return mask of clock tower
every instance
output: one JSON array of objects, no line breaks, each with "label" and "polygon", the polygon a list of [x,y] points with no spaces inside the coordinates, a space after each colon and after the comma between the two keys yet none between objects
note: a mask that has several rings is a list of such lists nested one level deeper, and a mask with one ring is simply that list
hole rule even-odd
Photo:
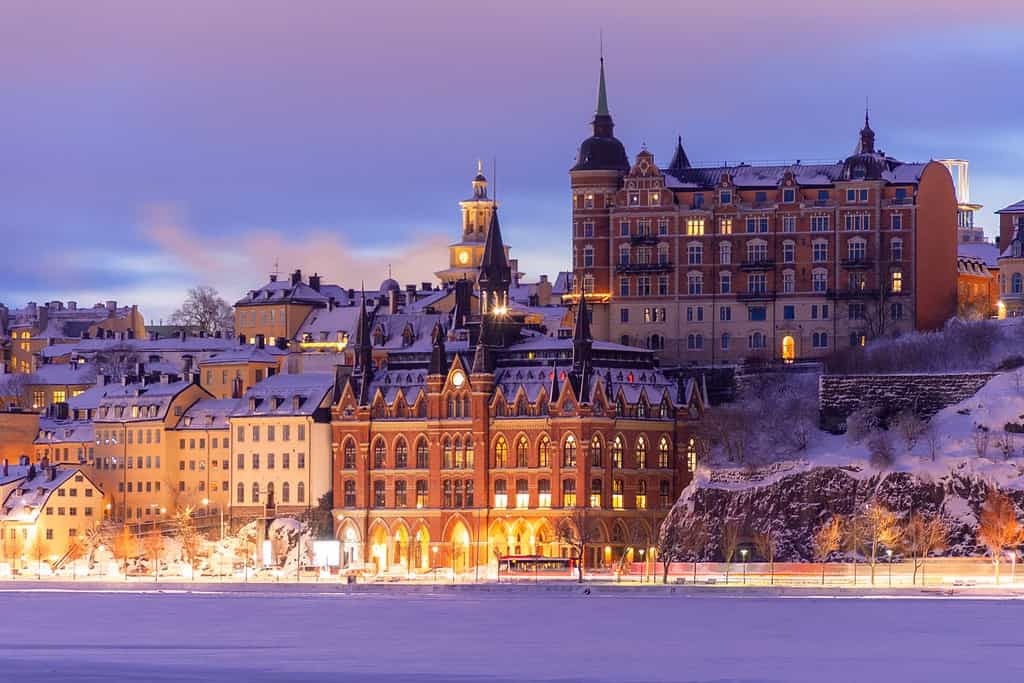
[{"label": "clock tower", "polygon": [[462,217],[462,233],[459,241],[449,245],[450,261],[448,268],[434,274],[445,284],[451,284],[458,280],[467,279],[475,284],[483,256],[486,239],[492,216],[497,206],[496,201],[488,197],[488,182],[482,171],[482,163],[478,161],[477,173],[472,181],[472,196],[460,202]]}]

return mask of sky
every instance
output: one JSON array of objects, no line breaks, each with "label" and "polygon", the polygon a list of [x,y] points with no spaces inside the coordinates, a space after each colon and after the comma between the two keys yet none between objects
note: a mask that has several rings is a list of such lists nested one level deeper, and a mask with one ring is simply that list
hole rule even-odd
[{"label": "sky", "polygon": [[83,305],[109,299],[139,304],[148,320],[167,318],[191,285],[211,284],[232,302],[263,283],[276,262],[283,273],[298,268],[347,287],[376,286],[391,271],[402,284],[427,280],[447,262],[446,245],[459,237],[459,200],[467,197],[478,157],[491,175],[495,159],[503,235],[528,277],[565,270],[569,262],[569,171],[593,113],[602,32],[611,112],[631,158],[645,145],[666,165],[679,134],[693,163],[837,160],[851,153],[867,99],[880,148],[904,160],[957,157],[971,161],[972,200],[985,205],[979,221],[996,234],[994,210],[1024,198],[1024,54],[1018,37],[1024,6],[1016,0],[862,0],[852,3],[829,0],[721,0],[711,3],[684,0],[494,1],[406,0],[359,3],[337,0],[141,3],[134,0],[53,1],[13,0],[4,4],[0,29],[0,301],[18,307],[28,300],[74,299]]}]

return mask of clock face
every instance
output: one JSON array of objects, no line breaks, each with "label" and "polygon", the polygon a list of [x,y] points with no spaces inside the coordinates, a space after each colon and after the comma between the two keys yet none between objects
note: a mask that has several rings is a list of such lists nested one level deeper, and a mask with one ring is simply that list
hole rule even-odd
[{"label": "clock face", "polygon": [[452,376],[452,383],[456,388],[461,387],[464,383],[466,378],[462,371],[456,371]]},{"label": "clock face", "polygon": [[457,258],[460,264],[464,265],[468,264],[469,260],[469,251],[460,251]]}]

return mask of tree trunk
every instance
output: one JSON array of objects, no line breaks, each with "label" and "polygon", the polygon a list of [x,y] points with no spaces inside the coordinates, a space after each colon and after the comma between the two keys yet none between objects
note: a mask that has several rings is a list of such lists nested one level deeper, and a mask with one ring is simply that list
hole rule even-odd
[{"label": "tree trunk", "polygon": [[825,563],[823,560],[821,563],[821,585],[824,586],[825,584]]},{"label": "tree trunk", "polygon": [[998,554],[994,557],[995,573],[995,581],[996,585],[999,585],[1000,577],[1000,562]]},{"label": "tree trunk", "polygon": [[693,566],[693,583],[696,584],[697,580],[697,561],[698,560],[694,559]]},{"label": "tree trunk", "polygon": [[584,579],[583,578],[583,567],[585,555],[585,545],[581,545],[579,550],[578,573],[578,583],[582,584]]},{"label": "tree trunk", "polygon": [[876,554],[876,544],[872,542],[871,549],[870,566],[871,578],[870,582],[873,587],[875,584]]},{"label": "tree trunk", "polygon": [[663,562],[663,585],[667,584],[667,578],[670,571],[671,559]]}]

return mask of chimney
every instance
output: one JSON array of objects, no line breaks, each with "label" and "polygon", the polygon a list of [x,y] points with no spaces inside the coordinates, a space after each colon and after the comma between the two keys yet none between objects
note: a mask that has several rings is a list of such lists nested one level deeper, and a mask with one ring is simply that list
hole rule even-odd
[{"label": "chimney", "polygon": [[302,273],[300,269],[296,269],[291,275],[291,285],[296,286],[302,282]]},{"label": "chimney", "polygon": [[52,465],[47,468],[47,480],[51,482],[55,480],[57,471],[57,465]]},{"label": "chimney", "polygon": [[77,302],[75,301],[68,301],[67,304],[67,309],[70,311],[76,311],[77,309]]},{"label": "chimney", "polygon": [[182,357],[183,367],[183,371],[186,376],[192,371],[193,365],[194,360],[192,355],[187,354]]},{"label": "chimney", "polygon": [[232,381],[231,398],[236,399],[240,399],[242,395],[242,380],[240,377],[236,376]]},{"label": "chimney", "polygon": [[394,290],[390,290],[388,293],[388,309],[389,313],[393,315],[398,313],[398,291]]},{"label": "chimney", "polygon": [[265,338],[263,334],[256,334],[256,345],[258,349],[265,349]]},{"label": "chimney", "polygon": [[350,287],[347,291],[347,295],[350,303],[350,305],[354,305],[355,299],[355,290],[351,288]]},{"label": "chimney", "polygon": [[269,282],[273,283],[277,282],[277,277],[278,277],[276,273],[272,273],[269,277]]},{"label": "chimney", "polygon": [[431,283],[425,281],[421,283],[421,287],[423,291],[431,291],[432,287]]},{"label": "chimney", "polygon": [[7,458],[4,458],[2,465],[2,475],[6,478],[9,474],[9,463]]},{"label": "chimney", "polygon": [[170,383],[170,375],[167,373],[161,373],[160,376],[160,384],[162,384],[166,385]]},{"label": "chimney", "polygon": [[133,328],[128,328],[126,332],[128,340],[134,340],[135,338],[135,332]]},{"label": "chimney", "polygon": [[414,300],[416,292],[416,284],[408,284],[406,287],[406,292],[408,297],[406,302],[410,302]]},{"label": "chimney", "polygon": [[282,350],[286,350],[289,345],[289,340],[282,336],[275,339],[275,345],[278,349]]},{"label": "chimney", "polygon": [[185,376],[190,382],[192,384],[199,386],[201,382],[201,374],[198,370],[191,373],[191,376],[187,375]]},{"label": "chimney", "polygon": [[117,304],[116,300],[109,300],[105,302],[105,306],[108,312],[112,313],[116,312],[117,308]]},{"label": "chimney", "polygon": [[317,272],[309,277],[309,286],[313,289],[318,292],[320,291],[321,283],[321,279]]}]

